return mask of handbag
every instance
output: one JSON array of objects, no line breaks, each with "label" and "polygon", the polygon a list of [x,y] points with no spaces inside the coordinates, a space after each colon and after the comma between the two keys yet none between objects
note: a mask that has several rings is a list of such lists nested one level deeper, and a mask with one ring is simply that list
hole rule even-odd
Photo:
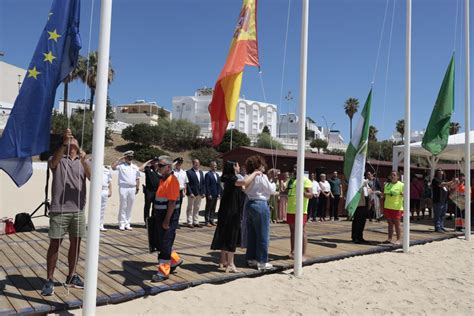
[{"label": "handbag", "polygon": [[31,216],[29,213],[20,213],[15,216],[14,229],[15,227],[16,232],[30,232],[35,230],[35,227],[32,221]]},{"label": "handbag", "polygon": [[13,219],[9,218],[5,220],[5,234],[9,235],[10,234],[15,234],[16,232],[13,221]]}]

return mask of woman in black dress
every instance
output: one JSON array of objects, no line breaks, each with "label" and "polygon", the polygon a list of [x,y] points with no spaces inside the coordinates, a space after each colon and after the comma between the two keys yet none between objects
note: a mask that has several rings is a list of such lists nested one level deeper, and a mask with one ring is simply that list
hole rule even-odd
[{"label": "woman in black dress", "polygon": [[256,171],[243,179],[239,177],[240,167],[238,163],[233,161],[227,161],[224,167],[223,173],[221,180],[224,185],[224,192],[220,204],[218,215],[218,221],[211,247],[212,250],[221,250],[219,268],[229,272],[237,273],[238,271],[234,263],[234,255],[237,246],[240,246],[241,234],[241,220],[244,198],[243,200],[241,187],[250,184],[255,177],[260,172]]}]

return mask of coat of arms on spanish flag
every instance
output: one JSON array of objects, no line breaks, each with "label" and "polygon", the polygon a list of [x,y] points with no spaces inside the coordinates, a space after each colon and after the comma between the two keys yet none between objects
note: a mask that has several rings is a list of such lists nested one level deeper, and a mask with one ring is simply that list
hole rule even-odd
[{"label": "coat of arms on spanish flag", "polygon": [[240,92],[244,65],[259,66],[256,18],[257,4],[257,0],[243,0],[242,8],[239,17],[225,65],[220,74],[215,86],[212,100],[209,106],[209,110],[211,118],[213,138],[213,144],[216,146],[220,144],[225,133],[228,123],[235,120],[236,108]]}]

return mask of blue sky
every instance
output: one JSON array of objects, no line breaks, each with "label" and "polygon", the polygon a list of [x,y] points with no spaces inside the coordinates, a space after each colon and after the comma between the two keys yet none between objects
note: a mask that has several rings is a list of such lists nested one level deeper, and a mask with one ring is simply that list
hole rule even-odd
[{"label": "blue sky", "polygon": [[[225,60],[241,4],[241,0],[114,0],[111,45],[111,60],[117,75],[108,92],[115,105],[141,99],[155,101],[170,109],[172,96],[191,95],[201,86],[213,87]],[[374,86],[372,124],[379,129],[379,139],[388,138],[394,130],[396,120],[404,118],[405,78],[405,0],[396,0],[391,50],[388,55],[389,34],[394,0],[311,0],[309,34],[307,112],[319,125],[325,125],[322,116],[348,140],[350,123],[343,111],[343,103],[349,96],[358,98],[362,107],[371,85],[387,1],[388,9]],[[420,130],[426,126],[454,46],[456,46],[456,108],[453,120],[464,126],[464,50],[461,12],[463,0],[413,0],[412,35],[412,129]],[[0,49],[6,52],[2,60],[26,69],[32,56],[51,4],[51,0],[0,0]],[[258,31],[262,79],[267,102],[280,105],[284,47],[289,0],[260,0],[258,10]],[[288,41],[283,89],[284,96],[290,89],[295,97],[290,104],[290,112],[296,111],[298,104],[299,76],[301,0],[291,0]],[[98,43],[100,0],[82,0],[81,21],[82,55],[87,55],[89,42],[91,50],[96,50]],[[265,101],[258,72],[254,67],[246,67],[241,93],[249,99]],[[70,91],[71,99],[89,98],[89,93],[81,83],[75,83]],[[454,40],[457,2],[459,6],[456,41]],[[284,98],[280,110],[286,113],[288,106]],[[93,1],[92,32],[89,33],[91,10]],[[62,96],[62,86],[57,95]],[[387,75],[388,56],[390,61]]]}]

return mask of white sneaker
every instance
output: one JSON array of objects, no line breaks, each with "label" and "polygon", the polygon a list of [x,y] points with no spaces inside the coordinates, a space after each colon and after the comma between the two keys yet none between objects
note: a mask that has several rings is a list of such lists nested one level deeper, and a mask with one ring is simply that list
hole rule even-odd
[{"label": "white sneaker", "polygon": [[256,260],[248,260],[247,263],[248,267],[255,268],[257,267],[258,263]]},{"label": "white sneaker", "polygon": [[104,232],[108,230],[102,225],[100,227],[100,231]]},{"label": "white sneaker", "polygon": [[269,263],[259,263],[258,262],[257,267],[259,271],[263,271],[268,270],[273,268],[273,265]]},{"label": "white sneaker", "polygon": [[133,228],[129,225],[131,224],[129,224],[125,226],[125,229],[128,230],[133,230]]},{"label": "white sneaker", "polygon": [[119,230],[124,231],[125,229],[125,225],[120,225],[119,228]]}]

